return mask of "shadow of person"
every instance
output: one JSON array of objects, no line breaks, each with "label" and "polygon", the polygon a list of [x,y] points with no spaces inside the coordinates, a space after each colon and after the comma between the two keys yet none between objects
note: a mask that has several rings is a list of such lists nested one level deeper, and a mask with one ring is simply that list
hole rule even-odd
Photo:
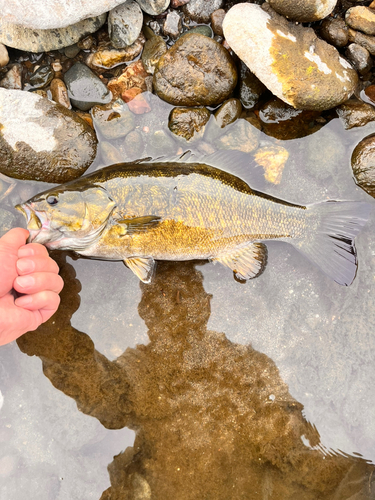
[{"label": "shadow of person", "polygon": [[112,363],[95,350],[93,343],[87,335],[71,327],[70,318],[79,305],[79,286],[73,269],[61,254],[57,257],[65,283],[60,310],[52,319],[35,332],[27,334],[17,341],[22,351],[41,357],[45,374],[57,388],[75,399],[80,410],[97,418],[108,428],[131,427],[137,431],[134,446],[117,455],[109,466],[111,487],[102,494],[101,500],[145,499],[160,500],[233,500],[243,499],[362,500],[375,498],[372,466],[362,459],[323,449],[317,430],[304,419],[302,405],[292,398],[272,359],[250,347],[230,342],[223,333],[208,331],[207,324],[210,314],[210,296],[204,291],[202,274],[195,267],[196,263],[160,263],[154,281],[149,285],[141,284],[142,297],[138,310],[148,328],[150,343],[128,349]]}]

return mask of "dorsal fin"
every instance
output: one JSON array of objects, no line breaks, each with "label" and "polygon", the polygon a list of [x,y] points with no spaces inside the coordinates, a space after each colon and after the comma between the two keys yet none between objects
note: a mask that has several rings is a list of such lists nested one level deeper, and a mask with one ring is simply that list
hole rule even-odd
[{"label": "dorsal fin", "polygon": [[211,260],[213,261],[217,261],[230,268],[235,274],[236,278],[248,280],[259,276],[265,269],[267,262],[267,256],[268,254],[266,245],[260,242],[256,242],[223,254]]}]

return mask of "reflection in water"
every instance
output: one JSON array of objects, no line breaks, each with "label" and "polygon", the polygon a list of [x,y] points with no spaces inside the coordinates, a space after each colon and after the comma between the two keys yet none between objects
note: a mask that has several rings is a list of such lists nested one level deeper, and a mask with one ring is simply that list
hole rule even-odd
[{"label": "reflection in water", "polygon": [[96,350],[89,336],[71,326],[70,319],[79,306],[80,286],[72,266],[66,263],[66,254],[54,254],[65,282],[60,309],[50,321],[17,340],[21,350],[42,359],[45,374],[57,388],[75,399],[80,410],[98,419],[105,427],[115,429],[127,426],[138,430],[134,447],[115,457],[109,467],[111,487],[103,493],[101,500],[144,499],[214,500],[243,499],[303,499],[362,500],[375,498],[375,477],[372,466],[362,459],[326,450],[320,443],[318,431],[304,419],[301,404],[291,396],[273,361],[250,347],[230,342],[224,334],[206,330],[210,314],[210,296],[204,291],[201,273],[195,269],[194,263],[160,263],[152,285],[141,284],[142,292],[139,313],[147,325],[150,343],[127,349],[117,360],[111,362]]}]

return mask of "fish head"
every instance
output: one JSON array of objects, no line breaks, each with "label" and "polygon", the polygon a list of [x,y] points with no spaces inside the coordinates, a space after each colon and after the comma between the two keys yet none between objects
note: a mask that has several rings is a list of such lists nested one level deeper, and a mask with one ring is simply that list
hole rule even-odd
[{"label": "fish head", "polygon": [[28,241],[43,244],[49,249],[82,250],[86,248],[99,238],[106,226],[113,210],[116,205],[102,186],[91,186],[86,189],[77,189],[60,186],[40,193],[15,207],[26,217],[27,225],[30,235]]}]

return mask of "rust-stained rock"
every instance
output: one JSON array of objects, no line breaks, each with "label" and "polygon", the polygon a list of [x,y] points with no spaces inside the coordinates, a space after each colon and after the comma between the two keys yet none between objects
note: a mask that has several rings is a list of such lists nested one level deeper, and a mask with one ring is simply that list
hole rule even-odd
[{"label": "rust-stained rock", "polygon": [[146,39],[142,33],[142,31],[136,41],[131,45],[123,49],[115,49],[107,42],[101,44],[96,52],[89,54],[86,60],[86,64],[93,69],[103,68],[104,70],[113,68],[126,62],[131,61],[141,53]]},{"label": "rust-stained rock", "polygon": [[113,94],[114,98],[118,98],[126,91],[134,87],[141,89],[141,91],[147,91],[148,89],[145,79],[150,75],[146,71],[143,64],[141,60],[138,60],[128,65],[124,71],[119,77],[111,79],[108,83],[107,87]]},{"label": "rust-stained rock", "polygon": [[351,164],[356,183],[360,187],[370,195],[375,198],[375,134],[372,134],[363,139],[356,147],[352,153]]}]

